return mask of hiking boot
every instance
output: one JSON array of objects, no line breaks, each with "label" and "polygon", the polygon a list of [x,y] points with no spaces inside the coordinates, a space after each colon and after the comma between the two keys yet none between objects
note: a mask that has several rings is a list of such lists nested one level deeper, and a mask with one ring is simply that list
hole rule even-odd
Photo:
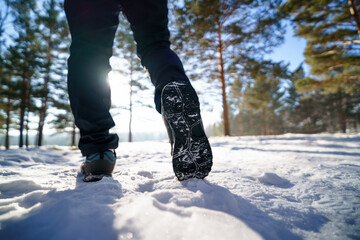
[{"label": "hiking boot", "polygon": [[197,178],[202,179],[206,177],[211,170],[212,164],[212,151],[207,137],[204,130],[200,112],[199,101],[196,93],[190,83],[184,82],[171,82],[164,87],[161,94],[161,110],[164,122],[167,129],[170,141],[173,167],[174,172],[178,180],[182,181],[191,178]]},{"label": "hiking boot", "polygon": [[111,177],[116,161],[116,155],[115,150],[106,150],[103,152],[96,153],[86,156],[86,160],[82,163],[81,168],[81,172],[83,175],[83,181],[86,182],[98,181],[102,179],[104,177]]}]

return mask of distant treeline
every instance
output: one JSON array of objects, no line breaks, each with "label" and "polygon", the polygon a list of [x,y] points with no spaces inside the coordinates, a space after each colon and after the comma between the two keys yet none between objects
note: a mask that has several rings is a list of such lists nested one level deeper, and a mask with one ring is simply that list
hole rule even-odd
[{"label": "distant treeline", "polygon": [[[71,145],[71,133],[58,133],[56,134],[44,134],[43,139],[43,145],[50,145],[67,146]],[[133,133],[133,142],[139,141],[158,140],[167,140],[167,134],[164,128],[164,132],[156,133],[158,134],[143,132],[145,133],[137,132]],[[37,146],[37,135],[29,134],[29,146]],[[9,136],[9,142],[10,146],[16,146],[19,141],[19,136]],[[119,142],[128,142],[128,133],[117,133],[119,137]],[[0,134],[0,150],[2,145],[4,147],[5,140],[5,136]],[[75,139],[76,141],[79,139]]]},{"label": "distant treeline", "polygon": [[[223,109],[222,122],[213,127],[212,135],[222,135],[279,134],[287,132],[305,133],[358,131],[360,120],[360,17],[359,1],[353,0],[300,1],[294,0],[281,1],[273,0],[248,1],[234,0],[224,1],[214,0],[169,0],[170,26],[174,49],[183,57],[190,79],[204,82],[205,89],[199,89],[202,94],[220,96]],[[69,33],[63,10],[63,0],[0,0],[0,128],[5,137],[4,144],[9,147],[9,133],[11,129],[20,131],[19,146],[27,145],[30,127],[36,125],[33,130],[37,130],[36,145],[43,145],[43,129],[46,124],[53,129],[71,134],[71,144],[76,144],[76,128],[70,108],[66,88],[67,60],[70,41]],[[302,65],[293,72],[289,71],[287,63],[267,60],[263,57],[282,43],[287,23],[291,23],[297,36],[305,38],[307,44],[304,54],[306,63],[310,68],[310,73],[305,73]],[[129,63],[120,71],[129,75],[130,104],[127,108],[132,116],[132,94],[147,89],[141,83],[136,73],[143,71],[139,66],[134,44],[128,24],[120,24],[114,53]],[[132,140],[130,120],[128,140]]]}]

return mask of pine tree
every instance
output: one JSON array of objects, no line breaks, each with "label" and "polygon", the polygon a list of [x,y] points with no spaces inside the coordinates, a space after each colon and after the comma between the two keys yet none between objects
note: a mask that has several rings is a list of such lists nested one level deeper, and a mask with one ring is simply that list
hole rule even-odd
[{"label": "pine tree", "polygon": [[303,94],[298,93],[295,86],[297,80],[305,78],[305,74],[303,66],[303,62],[295,71],[291,73],[288,81],[286,85],[286,96],[284,99],[284,107],[282,113],[286,123],[286,131],[289,132],[299,132],[299,127],[298,110]]},{"label": "pine tree", "polygon": [[[8,125],[6,119],[6,115],[10,115],[8,113],[8,108],[6,96],[6,87],[4,83],[5,82],[4,71],[4,64],[2,58],[0,58],[0,133],[4,132],[2,131],[5,125],[6,131]],[[8,144],[6,142],[7,137],[6,139],[7,133],[5,136],[5,142],[4,144],[7,150],[9,148]],[[8,133],[8,131],[5,132]]]},{"label": "pine tree", "polygon": [[230,120],[232,124],[232,132],[238,135],[260,135],[279,134],[285,132],[285,122],[283,117],[284,97],[285,92],[283,87],[288,77],[287,65],[283,64],[282,62],[276,63],[269,61],[253,61],[248,63],[250,64],[246,68],[247,76],[243,76],[247,80],[239,79],[232,83],[231,88],[230,96],[232,112]]},{"label": "pine tree", "polygon": [[278,19],[276,8],[280,1],[270,1],[216,0],[186,0],[182,3],[174,6],[177,14],[177,34],[174,40],[175,44],[184,52],[188,59],[192,57],[196,59],[192,64],[194,72],[197,73],[197,78],[207,79],[216,84],[220,83],[223,111],[224,135],[230,135],[229,112],[227,94],[229,84],[240,75],[246,65],[248,60],[254,58],[261,58],[263,54],[270,51],[272,47],[281,43],[282,39],[281,30],[281,25]]},{"label": "pine tree", "polygon": [[8,55],[2,59],[0,74],[0,95],[1,99],[0,102],[1,110],[3,110],[4,116],[3,114],[4,121],[2,125],[6,126],[5,127],[5,140],[4,145],[6,149],[9,149],[9,133],[11,125],[14,120],[13,116],[14,111],[18,110],[18,98],[20,90],[19,83],[14,81],[12,77],[12,67],[7,60],[11,57]]},{"label": "pine tree", "polygon": [[284,106],[281,112],[284,120],[286,132],[301,133],[317,133],[323,131],[325,131],[328,126],[329,122],[328,120],[333,118],[333,116],[329,117],[325,103],[327,102],[328,98],[327,96],[322,96],[319,91],[314,91],[310,93],[304,93],[298,92],[295,85],[300,80],[305,78],[305,74],[302,63],[295,71],[291,73],[289,78],[286,84],[286,95],[283,100]]},{"label": "pine tree", "polygon": [[68,55],[63,53],[68,47],[68,30],[66,22],[63,15],[61,15],[62,7],[59,1],[53,0],[48,0],[43,2],[42,8],[42,13],[39,13],[36,20],[38,26],[41,34],[41,51],[43,55],[41,64],[42,68],[41,71],[43,78],[43,82],[39,82],[39,86],[37,94],[41,101],[41,105],[39,109],[39,117],[38,132],[37,145],[41,147],[43,138],[43,130],[49,106],[51,103],[52,99],[60,85],[66,83],[64,71],[66,67],[65,57]]},{"label": "pine tree", "polygon": [[359,99],[355,97],[356,93],[360,90],[360,38],[359,32],[360,26],[360,21],[359,12],[360,8],[358,0],[340,0],[306,1],[288,0],[280,9],[281,12],[289,15],[294,24],[296,35],[305,38],[307,42],[307,46],[305,52],[306,63],[310,65],[312,76],[297,80],[295,85],[296,89],[301,92],[319,92],[327,95],[328,102],[324,104],[328,114],[335,117],[330,121],[331,129],[341,129],[342,132],[346,132],[347,126],[346,122],[353,116],[349,113],[359,104]]},{"label": "pine tree", "polygon": [[20,99],[20,117],[19,130],[20,134],[19,139],[19,147],[23,147],[23,131],[26,126],[25,117],[29,115],[26,113],[32,109],[32,87],[31,80],[35,77],[39,67],[39,49],[40,43],[39,43],[37,27],[34,23],[34,17],[36,6],[35,0],[14,0],[10,2],[14,19],[15,30],[19,33],[18,34],[14,41],[14,45],[9,49],[10,55],[14,56],[12,64],[14,68],[14,77],[19,81],[21,86]]},{"label": "pine tree", "polygon": [[358,0],[337,0],[307,1],[289,0],[279,9],[282,13],[289,14],[291,19],[295,24],[294,26],[296,35],[307,39],[307,46],[305,52],[306,63],[310,65],[313,78],[305,78],[297,83],[297,89],[305,91],[320,90],[326,94],[341,92],[346,93],[354,93],[360,90],[360,37],[359,33],[360,25],[360,19],[359,12],[360,8]]},{"label": "pine tree", "polygon": [[10,9],[8,0],[5,0],[0,2],[4,8],[0,10],[0,85],[0,97],[1,95],[0,102],[0,130],[5,126],[5,139],[4,144],[7,150],[9,147],[9,129],[10,123],[11,101],[10,103],[8,88],[9,90],[9,83],[8,85],[10,79],[8,73],[6,64],[5,57],[4,58],[6,48],[5,43],[4,34],[5,36],[5,26],[9,17]]},{"label": "pine tree", "polygon": [[269,61],[264,61],[256,63],[254,62],[246,68],[250,75],[253,80],[246,88],[244,95],[245,105],[249,108],[255,110],[256,115],[259,117],[261,131],[259,132],[263,135],[278,134],[283,132],[283,125],[284,125],[280,111],[282,107],[282,99],[284,92],[281,88],[284,79],[288,78],[287,71],[287,66],[282,63],[273,63]]}]

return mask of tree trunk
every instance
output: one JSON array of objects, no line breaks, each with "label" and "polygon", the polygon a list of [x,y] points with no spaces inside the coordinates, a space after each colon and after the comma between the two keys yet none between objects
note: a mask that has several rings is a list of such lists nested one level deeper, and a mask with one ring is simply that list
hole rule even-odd
[{"label": "tree trunk", "polygon": [[27,149],[29,146],[29,109],[27,109],[26,116],[26,132],[25,143]]},{"label": "tree trunk", "polygon": [[223,43],[221,37],[221,30],[219,30],[218,38],[219,42],[219,50],[220,58],[219,56],[220,68],[220,77],[222,88],[222,93],[223,111],[224,131],[224,135],[226,136],[230,136],[230,132],[229,117],[227,101],[226,90],[225,74],[224,69],[223,50]]},{"label": "tree trunk", "polygon": [[340,128],[342,133],[346,133],[346,119],[342,114],[340,117]]},{"label": "tree trunk", "polygon": [[20,111],[20,115],[19,132],[19,147],[22,148],[24,143],[23,142],[23,132],[24,128],[25,112],[27,104],[26,102],[27,100],[27,86],[25,76],[23,76],[23,80],[22,84],[21,93]]},{"label": "tree trunk", "polygon": [[354,19],[356,23],[357,32],[359,36],[360,39],[360,18],[359,14],[355,5],[355,0],[348,0],[348,2],[350,10],[351,15]]},{"label": "tree trunk", "polygon": [[132,126],[131,128],[132,122],[132,104],[133,86],[133,56],[131,56],[130,63],[130,94],[129,111],[129,115],[130,113],[129,120],[129,132],[128,141],[131,142],[132,142]]},{"label": "tree trunk", "polygon": [[340,129],[342,133],[346,133],[346,96],[345,96],[341,93],[339,93],[339,103],[338,108],[340,120],[339,122],[340,124]]},{"label": "tree trunk", "polygon": [[23,146],[23,131],[24,125],[25,109],[25,103],[24,96],[21,96],[20,112],[20,116],[19,131],[19,147],[22,148]]},{"label": "tree trunk", "polygon": [[6,111],[6,129],[5,144],[5,148],[8,149],[9,149],[9,137],[10,121],[10,110],[11,106],[10,99],[8,96],[7,100]]},{"label": "tree trunk", "polygon": [[[45,77],[44,86],[44,94],[41,108],[40,109],[39,116],[38,135],[38,139],[37,145],[40,146],[42,145],[43,133],[43,129],[45,121],[47,108],[48,96],[48,86],[50,78],[50,76],[49,75]],[[50,71],[50,69],[47,70]]]},{"label": "tree trunk", "polygon": [[333,114],[334,116],[333,111],[331,107],[328,111],[329,124],[330,128],[330,133],[335,133],[334,117]]},{"label": "tree trunk", "polygon": [[260,135],[265,135],[265,115],[263,109],[260,114],[261,119],[260,122]]},{"label": "tree trunk", "polygon": [[269,114],[267,110],[265,108],[265,135],[270,135],[270,129],[269,118]]},{"label": "tree trunk", "polygon": [[129,88],[131,89],[130,92],[130,101],[129,110],[130,114],[129,123],[129,134],[128,141],[131,142],[132,142],[132,129],[131,131],[132,126],[131,128],[132,122],[132,86]]},{"label": "tree trunk", "polygon": [[25,116],[26,110],[29,110],[30,100],[30,79],[27,75],[26,69],[23,73],[22,77],[23,77],[23,84],[21,92],[20,114],[20,127],[19,132],[20,130],[19,147],[22,148],[23,146],[23,132],[25,124]]},{"label": "tree trunk", "polygon": [[44,120],[43,113],[40,113],[39,119],[40,118],[39,122],[38,133],[37,146],[42,146],[43,130],[44,123],[43,125]]},{"label": "tree trunk", "polygon": [[76,142],[75,144],[76,138],[76,128],[75,121],[73,121],[72,132],[71,146],[76,146]]}]

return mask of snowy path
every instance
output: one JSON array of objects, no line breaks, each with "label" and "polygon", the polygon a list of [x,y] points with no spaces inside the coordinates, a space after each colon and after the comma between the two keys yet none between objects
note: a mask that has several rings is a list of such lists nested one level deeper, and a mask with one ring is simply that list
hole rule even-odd
[{"label": "snowy path", "polygon": [[169,156],[170,144],[163,142],[121,143],[118,149],[118,161],[113,178],[107,178],[95,183],[83,183],[77,172],[82,159],[78,151],[45,149],[19,150],[0,151],[0,239],[133,239],[194,239],[198,240],[207,239],[360,239],[360,135],[288,135],[279,136],[215,138],[211,139],[214,155],[214,165],[212,173],[206,180],[189,180],[181,183],[177,181],[173,175]]}]

